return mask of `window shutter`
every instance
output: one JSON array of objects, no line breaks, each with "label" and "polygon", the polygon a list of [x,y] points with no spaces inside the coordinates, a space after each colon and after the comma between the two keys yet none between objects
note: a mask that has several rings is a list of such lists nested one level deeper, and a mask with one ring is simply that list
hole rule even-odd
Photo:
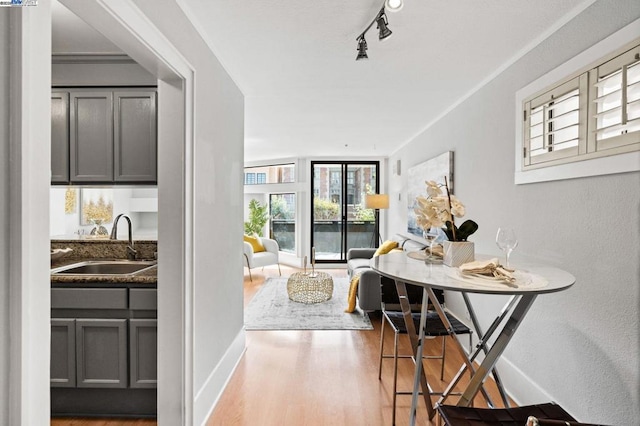
[{"label": "window shutter", "polygon": [[588,152],[598,152],[625,147],[635,149],[634,145],[640,145],[640,45],[632,49],[590,71],[590,78],[592,85],[590,108],[591,125],[592,131],[589,136]]},{"label": "window shutter", "polygon": [[581,107],[586,101],[586,94],[587,76],[583,75],[568,81],[548,91],[525,103],[524,167],[579,155],[580,146],[586,146],[586,126],[581,124],[585,122]]}]

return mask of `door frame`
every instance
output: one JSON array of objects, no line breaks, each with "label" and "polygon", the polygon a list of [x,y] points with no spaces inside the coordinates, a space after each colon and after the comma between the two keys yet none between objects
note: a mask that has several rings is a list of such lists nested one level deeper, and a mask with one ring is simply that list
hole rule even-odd
[{"label": "door frame", "polygon": [[[193,284],[194,268],[193,255],[194,177],[193,156],[194,134],[194,70],[131,0],[116,2],[97,0],[59,0],[69,9],[120,47],[137,62],[158,77],[158,166],[169,179],[158,178],[159,204],[159,255],[164,259],[158,270],[158,281],[172,284],[158,287],[158,380],[158,421],[162,424],[191,424],[193,419]],[[13,183],[9,200],[9,220],[12,224],[9,245],[13,254],[9,259],[9,275],[11,286],[9,301],[10,332],[15,338],[9,351],[9,388],[11,392],[8,417],[10,424],[48,424],[50,415],[49,384],[50,332],[49,223],[42,220],[43,213],[49,213],[50,151],[41,149],[43,141],[50,140],[50,127],[41,124],[50,122],[51,62],[51,2],[44,0],[37,6],[10,11],[11,85],[10,107],[14,113],[10,115],[12,166],[8,171]]]},{"label": "door frame", "polygon": [[[309,254],[314,246],[314,191],[314,165],[321,164],[332,165],[330,164],[340,165],[342,169],[342,177],[341,188],[342,192],[341,245],[341,259],[327,259],[315,260],[315,263],[322,264],[346,264],[347,233],[348,221],[346,216],[347,206],[347,183],[346,174],[350,165],[373,165],[376,169],[376,193],[380,193],[381,189],[380,187],[382,166],[380,160],[312,160],[310,164],[310,177],[309,181],[310,205]],[[380,228],[380,219],[378,215],[374,224],[374,231],[377,235]],[[379,243],[376,238],[376,245]]]}]

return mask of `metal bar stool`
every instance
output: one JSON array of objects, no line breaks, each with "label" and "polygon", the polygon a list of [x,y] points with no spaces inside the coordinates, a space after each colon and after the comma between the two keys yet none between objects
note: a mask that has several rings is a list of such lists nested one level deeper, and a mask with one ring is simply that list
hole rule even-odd
[{"label": "metal bar stool", "polygon": [[[409,358],[415,361],[413,355],[398,355],[398,343],[399,335],[407,333],[406,325],[404,321],[403,313],[399,311],[392,311],[386,310],[383,305],[382,314],[379,367],[379,379],[381,379],[382,361],[385,358],[394,358],[393,395],[393,403],[392,416],[394,426],[395,424],[397,395],[412,395],[411,391],[397,391],[397,367],[399,358]],[[433,311],[429,311],[427,315],[426,324],[425,337],[441,337],[442,341],[441,355],[423,356],[423,359],[441,359],[440,377],[442,381],[444,374],[444,368],[446,352],[446,338],[452,332],[457,335],[469,334],[469,349],[471,352],[472,338],[472,330],[461,322],[451,314],[446,312],[447,317],[452,326],[452,330],[447,330],[437,313]],[[394,332],[394,349],[393,354],[384,354],[384,337],[385,323],[389,324]],[[414,313],[412,316],[416,329],[419,329],[420,323],[420,313]],[[437,395],[441,393],[433,392]]]}]

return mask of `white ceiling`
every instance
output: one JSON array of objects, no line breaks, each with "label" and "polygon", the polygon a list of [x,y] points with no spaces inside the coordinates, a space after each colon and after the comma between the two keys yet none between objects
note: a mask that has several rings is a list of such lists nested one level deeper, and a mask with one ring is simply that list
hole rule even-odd
[{"label": "white ceiling", "polygon": [[[382,4],[382,0],[321,1],[315,0],[284,1],[280,0],[245,1],[233,0],[177,0],[245,95],[245,161],[312,156],[387,156],[414,137],[445,111],[553,29],[594,0],[406,0],[403,9],[395,13],[387,13],[392,36],[379,42],[375,25],[367,33],[369,60],[356,62],[356,38],[375,16]],[[98,48],[74,46],[62,36],[66,30],[56,23],[59,13],[54,13],[54,45],[101,51],[117,48],[102,43]],[[90,40],[75,33],[74,40]]]}]

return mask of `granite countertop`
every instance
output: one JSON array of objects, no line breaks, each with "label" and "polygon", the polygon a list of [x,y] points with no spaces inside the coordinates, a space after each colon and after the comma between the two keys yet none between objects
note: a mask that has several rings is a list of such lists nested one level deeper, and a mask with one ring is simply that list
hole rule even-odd
[{"label": "granite countertop", "polygon": [[[157,265],[153,265],[150,269],[134,274],[128,275],[77,275],[51,274],[51,280],[52,285],[59,284],[114,284],[132,284],[157,285]],[[76,258],[72,259],[61,259],[56,261],[52,261],[51,265],[51,269],[85,261],[94,260],[114,260],[113,258],[109,259],[103,259],[89,258],[81,259]]]},{"label": "granite countertop", "polygon": [[[88,239],[51,240],[52,259],[51,264],[52,269],[80,262],[95,260],[126,260],[128,242],[123,240],[97,239]],[[61,286],[85,285],[94,287],[107,285],[122,286],[157,286],[157,265],[146,270],[138,273],[126,275],[69,275],[59,274],[51,275],[51,284]],[[155,260],[157,251],[157,241],[135,240],[134,244],[139,260]],[[58,256],[54,256],[54,251],[59,250],[66,251]]]}]

